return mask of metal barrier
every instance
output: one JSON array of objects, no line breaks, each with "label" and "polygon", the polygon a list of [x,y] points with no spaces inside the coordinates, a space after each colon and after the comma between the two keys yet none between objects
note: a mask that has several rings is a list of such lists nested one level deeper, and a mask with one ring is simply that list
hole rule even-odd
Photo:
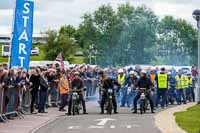
[{"label": "metal barrier", "polygon": [[[4,122],[7,122],[10,118],[18,116],[20,119],[24,118],[23,115],[27,110],[27,113],[30,109],[30,104],[31,98],[30,89],[28,88],[23,88],[19,87],[15,88],[14,87],[6,88],[1,87],[0,90],[0,120]],[[98,96],[98,85],[97,87],[98,80],[96,79],[86,79],[82,82],[84,82],[84,85],[87,89],[85,93],[86,100],[96,100]],[[48,102],[55,103],[59,103],[59,98],[57,98],[59,93],[56,88],[52,93],[55,97],[51,97],[50,99],[54,101],[50,101]],[[53,92],[56,90],[57,92]]]},{"label": "metal barrier", "polygon": [[[20,89],[22,88],[17,88],[11,87],[9,88],[1,88],[0,93],[0,105],[1,103],[0,112],[0,118],[2,122],[6,122],[13,117],[18,116],[20,119],[24,118],[21,112],[20,110],[19,112],[19,108],[22,104],[22,99],[23,95],[19,95],[21,94]],[[20,100],[21,98],[21,102]]]},{"label": "metal barrier", "polygon": [[96,100],[97,98],[98,91],[97,88],[98,80],[96,79],[85,79],[84,82],[84,86],[85,86],[87,90],[86,91],[85,96],[87,100]]}]

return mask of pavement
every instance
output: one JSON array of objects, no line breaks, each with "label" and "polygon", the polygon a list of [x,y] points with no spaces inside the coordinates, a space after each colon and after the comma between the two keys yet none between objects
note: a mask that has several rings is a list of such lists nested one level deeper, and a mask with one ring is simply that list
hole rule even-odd
[{"label": "pavement", "polygon": [[158,128],[159,128],[162,133],[186,133],[186,131],[185,131],[179,127],[176,123],[174,113],[176,112],[180,112],[188,110],[186,109],[193,106],[197,103],[190,103],[180,106],[178,106],[164,110],[160,112],[155,115],[155,123]]},{"label": "pavement", "polygon": [[169,123],[174,120],[173,113],[175,111],[181,111],[194,104],[189,104],[182,106],[173,107],[163,111],[161,110],[156,110],[157,113],[153,114],[147,112],[146,114],[132,114],[130,109],[124,108],[119,108],[118,110],[119,114],[115,114],[109,115],[105,114],[103,115],[99,114],[101,109],[98,107],[96,102],[87,102],[87,109],[89,114],[86,115],[66,116],[64,112],[59,112],[57,108],[49,108],[48,110],[49,114],[26,115],[24,119],[16,119],[7,123],[0,123],[0,133],[57,133],[55,132],[64,133],[86,133],[90,132],[95,133],[126,133],[132,132],[139,133],[184,133],[183,130],[176,130],[177,126],[175,122]]},{"label": "pavement", "polygon": [[24,116],[24,119],[15,118],[14,120],[10,120],[9,122],[5,123],[0,123],[0,133],[28,133],[33,132],[38,128],[54,120],[60,116],[64,114],[60,112],[59,112],[57,108],[52,108],[48,109],[48,114],[36,114],[34,115],[28,114]]}]

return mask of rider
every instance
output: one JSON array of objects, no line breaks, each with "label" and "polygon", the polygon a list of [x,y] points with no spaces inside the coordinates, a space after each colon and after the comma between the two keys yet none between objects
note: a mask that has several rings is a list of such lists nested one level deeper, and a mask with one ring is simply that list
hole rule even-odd
[{"label": "rider", "polygon": [[[101,114],[104,114],[104,106],[106,102],[107,97],[107,93],[108,89],[112,89],[114,90],[115,87],[114,87],[115,85],[120,86],[121,86],[118,82],[113,79],[107,77],[107,76],[102,70],[101,72],[100,70],[99,75],[100,80],[101,88],[103,91],[103,92],[101,100]],[[113,101],[114,112],[115,114],[119,113],[117,111],[117,103],[115,97],[115,91],[113,91],[113,92],[112,97],[113,95],[113,99],[112,103]],[[119,91],[118,89],[117,92]]]},{"label": "rider", "polygon": [[[137,102],[141,95],[141,91],[140,90],[141,88],[145,88],[147,91],[150,90],[153,85],[150,79],[148,77],[147,79],[146,71],[144,70],[141,71],[141,76],[139,80],[138,79],[137,88],[139,88],[138,94],[137,92],[135,99],[134,97],[134,107],[135,111],[132,113],[137,113]],[[154,106],[153,101],[151,95],[151,91],[150,91],[146,94],[146,98],[150,101],[151,111],[153,114],[154,112]]]},{"label": "rider", "polygon": [[[79,97],[83,107],[83,114],[88,114],[86,111],[86,107],[85,100],[83,94],[83,88],[84,88],[82,79],[78,76],[80,76],[79,72],[76,72],[74,73],[75,77],[73,81],[72,79],[71,86],[72,92],[75,88],[79,91],[80,90],[79,94],[78,92],[79,96]],[[70,96],[68,110],[68,115],[71,115],[72,99],[72,96]]]}]

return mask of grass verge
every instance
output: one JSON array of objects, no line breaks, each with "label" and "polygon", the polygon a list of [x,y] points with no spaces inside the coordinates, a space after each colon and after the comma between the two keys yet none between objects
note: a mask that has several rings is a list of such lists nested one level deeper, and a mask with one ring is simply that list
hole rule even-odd
[{"label": "grass verge", "polygon": [[178,112],[173,115],[175,115],[177,124],[183,129],[189,133],[200,133],[200,105],[195,105],[197,106],[194,106],[190,108],[187,109],[189,110],[182,112]]}]

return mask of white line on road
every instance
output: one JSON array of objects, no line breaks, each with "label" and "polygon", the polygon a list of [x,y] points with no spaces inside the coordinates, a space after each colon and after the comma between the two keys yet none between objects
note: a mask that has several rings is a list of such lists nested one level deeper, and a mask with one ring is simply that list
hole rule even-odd
[{"label": "white line on road", "polygon": [[129,129],[133,127],[130,125],[125,126],[128,128],[126,129]]},{"label": "white line on road", "polygon": [[71,130],[74,129],[80,129],[80,126],[71,126],[67,128]]},{"label": "white line on road", "polygon": [[93,125],[88,128],[90,129],[101,129],[105,127],[101,126],[93,126]]},{"label": "white line on road", "polygon": [[117,127],[115,125],[111,125],[110,128],[113,129]]}]

